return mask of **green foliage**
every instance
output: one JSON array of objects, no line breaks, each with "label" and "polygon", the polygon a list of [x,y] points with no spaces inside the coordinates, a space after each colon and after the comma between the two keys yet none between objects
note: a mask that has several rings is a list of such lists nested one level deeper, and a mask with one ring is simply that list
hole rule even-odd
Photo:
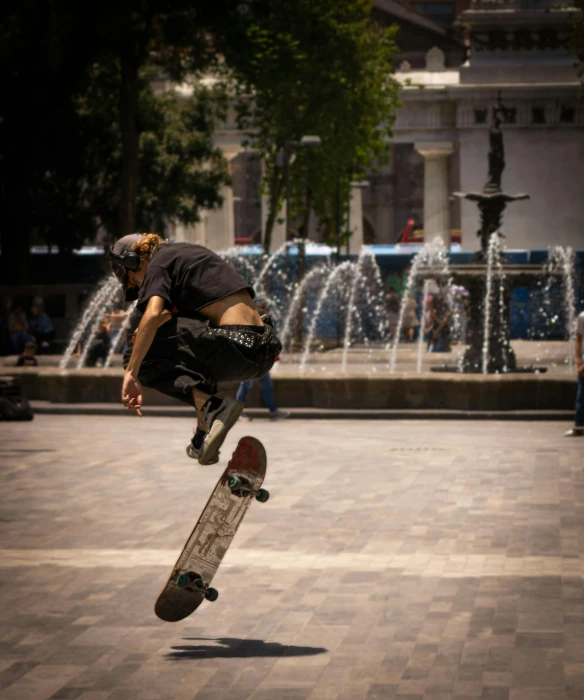
[{"label": "green foliage", "polygon": [[[141,70],[138,108],[139,124],[139,158],[140,180],[136,210],[136,230],[162,231],[166,220],[191,224],[197,221],[200,207],[211,208],[220,203],[219,188],[228,180],[225,163],[220,150],[212,146],[212,134],[216,121],[224,115],[227,100],[219,88],[192,87],[192,96],[180,99],[174,91],[153,92],[153,69]],[[76,99],[86,149],[85,170],[87,182],[87,200],[101,225],[107,230],[115,231],[120,203],[119,176],[121,165],[121,138],[117,99],[120,88],[120,71],[116,62],[103,63],[93,67],[87,90]]]},{"label": "green foliage", "polygon": [[[319,135],[322,141],[322,148],[297,150],[296,160],[290,171],[293,198],[291,215],[305,214],[308,203],[312,206],[327,230],[336,235],[346,212],[350,181],[354,174],[368,168],[374,158],[381,164],[388,159],[392,122],[392,109],[396,104],[397,86],[391,76],[395,47],[393,29],[377,27],[371,22],[371,0],[298,0],[293,3],[275,0],[256,3],[243,20],[243,30],[237,40],[233,40],[226,53],[233,80],[232,88],[237,98],[239,126],[247,132],[249,141],[264,161],[265,186],[269,193],[272,207],[279,208],[283,194],[283,172],[277,165],[277,154],[284,149],[287,141],[298,140],[304,135]],[[268,249],[271,231],[266,233]]]}]

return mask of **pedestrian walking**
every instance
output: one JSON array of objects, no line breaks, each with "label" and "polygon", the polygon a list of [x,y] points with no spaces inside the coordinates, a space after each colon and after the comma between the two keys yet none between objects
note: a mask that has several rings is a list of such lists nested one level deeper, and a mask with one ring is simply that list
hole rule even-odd
[{"label": "pedestrian walking", "polygon": [[[262,398],[269,410],[269,414],[270,420],[274,421],[290,417],[290,412],[281,410],[277,407],[274,394],[273,383],[269,372],[257,380],[260,388]],[[236,394],[236,399],[244,404],[247,396],[253,385],[254,380],[249,380],[241,383]],[[257,296],[254,301],[258,310],[262,313],[269,314],[270,308],[269,300],[265,297]]]},{"label": "pedestrian walking", "polygon": [[575,410],[575,417],[574,426],[564,434],[567,437],[580,437],[584,436],[584,312],[581,312],[577,318],[576,336],[575,345],[575,352],[577,367],[577,392]]}]

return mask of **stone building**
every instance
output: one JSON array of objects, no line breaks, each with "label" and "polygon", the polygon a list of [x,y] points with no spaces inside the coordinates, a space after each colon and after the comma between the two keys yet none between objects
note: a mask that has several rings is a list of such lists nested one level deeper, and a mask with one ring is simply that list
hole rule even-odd
[{"label": "stone building", "polygon": [[[391,244],[397,242],[411,218],[428,239],[439,235],[449,244],[452,231],[461,235],[463,249],[477,249],[478,211],[474,204],[451,197],[453,191],[481,190],[487,178],[488,124],[491,110],[500,98],[508,118],[503,126],[506,168],[503,174],[503,189],[511,194],[526,192],[531,199],[510,204],[505,211],[503,227],[509,248],[534,249],[556,244],[584,248],[584,199],[581,194],[584,177],[584,113],[583,90],[570,50],[570,35],[578,9],[556,7],[554,0],[475,0],[460,17],[469,38],[468,57],[454,31],[392,0],[376,0],[373,21],[400,24],[397,78],[402,86],[394,133],[391,162],[367,176],[368,188],[355,187],[351,204],[352,252],[363,244]],[[217,249],[230,247],[236,241],[259,241],[266,213],[259,196],[259,167],[240,147],[241,136],[232,124],[226,124],[215,136],[230,161],[234,181],[233,188],[225,188],[223,209],[205,213],[199,226],[189,229],[177,227],[173,234],[179,239],[199,241]],[[274,249],[284,242],[284,228],[281,224],[274,233]]]}]

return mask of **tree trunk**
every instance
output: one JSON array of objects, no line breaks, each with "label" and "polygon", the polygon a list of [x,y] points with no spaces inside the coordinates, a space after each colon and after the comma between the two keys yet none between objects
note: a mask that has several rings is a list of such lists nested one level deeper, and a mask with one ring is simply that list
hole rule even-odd
[{"label": "tree trunk", "polygon": [[137,119],[139,87],[138,80],[138,61],[136,55],[136,49],[130,42],[122,47],[120,52],[121,72],[120,117],[121,136],[122,144],[120,191],[120,202],[117,238],[135,231],[136,223],[136,204],[139,186],[139,135]]},{"label": "tree trunk", "polygon": [[271,246],[273,228],[278,214],[279,204],[281,199],[284,186],[284,178],[279,175],[277,170],[271,178],[270,187],[269,210],[265,228],[263,245],[265,254],[269,254]]}]

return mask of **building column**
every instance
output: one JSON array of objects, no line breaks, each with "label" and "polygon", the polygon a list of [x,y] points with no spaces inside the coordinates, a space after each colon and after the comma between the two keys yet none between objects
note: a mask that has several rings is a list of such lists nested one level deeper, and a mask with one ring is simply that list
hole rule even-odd
[{"label": "building column", "polygon": [[424,160],[424,240],[426,244],[437,237],[441,238],[446,249],[450,249],[451,238],[450,233],[450,211],[448,169],[448,158],[454,151],[454,144],[450,142],[420,142],[414,144],[415,150],[423,156]]},{"label": "building column", "polygon": [[[204,236],[206,240],[204,244],[215,251],[230,250],[235,244],[235,234],[233,188],[224,184],[221,188],[220,193],[223,198],[222,207],[205,212],[204,219]],[[223,155],[228,163],[228,170],[231,174],[231,161],[244,149],[239,145],[221,145]]]},{"label": "building column", "polygon": [[[220,191],[223,201],[222,205],[215,209],[201,209],[199,213],[200,221],[193,225],[178,224],[173,227],[172,234],[173,240],[201,244],[215,251],[221,251],[231,249],[235,244],[234,207],[232,186],[222,185]],[[238,147],[222,147],[224,157],[228,162],[228,169],[231,169],[231,161],[242,149]]]},{"label": "building column", "polygon": [[232,248],[235,244],[235,240],[233,208],[233,189],[229,186],[223,185],[220,190],[220,193],[223,198],[222,206],[216,209],[208,210],[201,218],[204,222],[205,237],[206,239],[205,245],[215,251],[224,251]]}]

